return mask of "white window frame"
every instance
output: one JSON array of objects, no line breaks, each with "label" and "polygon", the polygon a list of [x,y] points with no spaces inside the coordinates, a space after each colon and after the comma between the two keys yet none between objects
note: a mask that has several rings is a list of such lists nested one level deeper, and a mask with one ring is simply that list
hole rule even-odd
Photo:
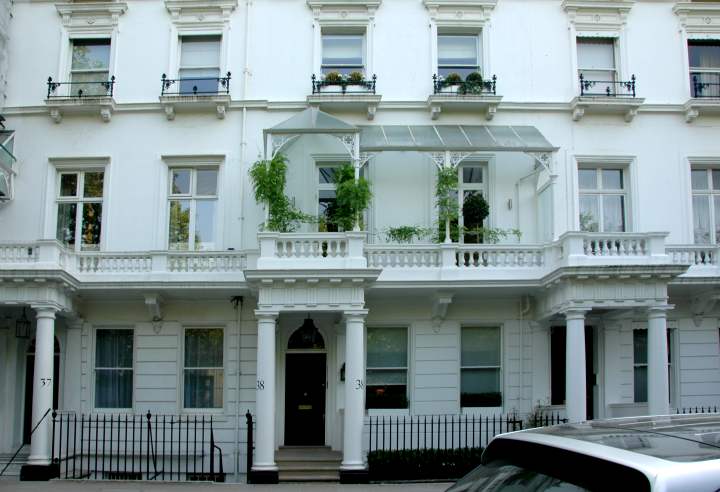
[{"label": "white window frame", "polygon": [[[177,166],[168,168],[168,206],[167,249],[170,251],[214,251],[218,250],[217,237],[218,226],[219,190],[220,172],[219,167],[207,166]],[[188,226],[188,245],[187,249],[173,249],[170,240],[169,232],[170,224],[170,203],[174,201],[188,201],[190,204],[190,218]],[[212,245],[209,249],[195,249],[196,219],[197,202],[215,201],[215,214],[213,228],[215,235]],[[216,184],[215,188],[216,192],[214,195],[199,195],[196,193],[197,175],[198,170],[212,170],[216,172]],[[173,173],[177,171],[187,171],[190,173],[189,186],[189,190],[188,194],[182,193],[173,194],[172,190],[172,183]]]},{"label": "white window frame", "polygon": [[688,62],[688,74],[690,81],[690,96],[695,98],[694,89],[691,73],[712,74],[718,75],[718,81],[720,84],[720,66],[713,68],[694,67],[690,65],[690,56],[689,58],[690,43],[702,41],[707,42],[711,42],[717,45],[719,51],[720,49],[720,35],[715,39],[696,39],[692,38],[688,39],[686,44],[688,53],[687,52]]},{"label": "white window frame", "polygon": [[[356,65],[347,65],[347,67],[354,68],[348,72],[360,71],[367,78],[372,77],[367,68],[367,38],[365,30],[359,31],[346,28],[345,30],[336,28],[334,29],[326,28],[321,34],[321,53],[320,58],[321,62],[318,74],[323,74],[326,66],[323,62],[325,56],[322,52],[322,41],[326,36],[337,37],[352,37],[361,39],[361,65],[358,69]],[[330,71],[336,72],[334,71],[340,72],[343,67],[344,66],[332,65],[332,67],[337,67],[340,69]]]},{"label": "white window frame", "polygon": [[[627,179],[625,169],[621,168],[605,167],[590,167],[582,166],[578,168],[578,172],[593,170],[596,174],[596,181],[598,184],[598,188],[592,189],[583,189],[578,186],[579,199],[586,197],[599,197],[598,213],[599,217],[598,232],[605,232],[604,221],[604,208],[603,203],[605,197],[615,196],[619,196],[623,198],[623,218],[624,230],[619,232],[628,232],[628,204]],[[620,171],[623,185],[622,189],[605,188],[602,179],[603,171],[609,171],[607,170]]]},{"label": "white window frame", "polygon": [[[669,327],[667,329],[668,357],[668,379],[669,403],[672,405],[676,398],[676,365],[674,361],[676,357],[676,349],[677,345],[675,339],[676,337],[675,333],[677,329]],[[647,404],[647,401],[635,401],[635,394],[634,379],[635,377],[635,369],[640,368],[648,368],[647,359],[645,363],[636,363],[633,352],[633,402],[637,404]],[[643,331],[647,334],[647,327],[635,327],[632,331],[632,342],[634,348],[634,339],[636,332]],[[646,337],[646,347],[648,342]],[[645,386],[649,386],[647,382]]]},{"label": "white window frame", "polygon": [[484,64],[483,49],[483,39],[482,30],[468,31],[456,31],[444,29],[439,29],[435,41],[437,48],[437,54],[435,58],[435,68],[434,73],[439,75],[441,67],[440,62],[439,51],[440,47],[439,38],[443,36],[449,36],[470,37],[475,38],[476,44],[476,65],[470,65],[459,67],[462,68],[475,68],[475,71],[481,74],[485,79],[486,73]]},{"label": "white window frame", "polygon": [[387,412],[396,413],[400,413],[409,412],[412,405],[411,394],[411,373],[410,368],[412,363],[411,358],[411,335],[412,331],[410,325],[396,324],[391,325],[371,325],[365,329],[388,330],[405,330],[406,334],[406,357],[407,365],[404,367],[370,367],[367,363],[367,346],[366,348],[365,373],[366,389],[368,386],[368,373],[373,370],[379,371],[388,370],[392,370],[397,371],[404,370],[406,374],[406,394],[407,406],[404,408],[400,407],[396,408],[384,408],[368,407],[366,402],[366,410],[368,414],[382,414]]},{"label": "white window frame", "polygon": [[[97,411],[131,411],[135,408],[136,394],[136,356],[137,346],[135,328],[127,325],[118,326],[103,325],[94,328],[93,333],[92,369],[92,401],[91,407]],[[96,400],[97,390],[96,386],[97,358],[97,350],[98,332],[104,330],[123,330],[132,332],[133,349],[132,356],[132,363],[130,367],[104,368],[100,368],[100,370],[130,370],[132,373],[132,384],[131,407],[100,407],[96,406]]]},{"label": "white window frame", "polygon": [[[55,197],[55,204],[56,232],[57,230],[57,218],[60,205],[65,204],[76,204],[75,219],[75,229],[74,233],[75,243],[72,247],[77,252],[99,251],[103,250],[105,231],[106,227],[105,223],[105,219],[107,211],[105,203],[106,178],[104,169],[100,168],[90,168],[88,169],[75,169],[77,170],[65,169],[61,170],[57,173]],[[100,241],[97,246],[97,249],[83,249],[82,235],[83,215],[83,211],[85,204],[94,204],[98,203],[101,205],[100,232]],[[85,175],[88,173],[103,173],[103,196],[99,197],[84,197],[84,189]],[[61,184],[63,175],[77,175],[76,196],[61,196]],[[62,242],[59,238],[58,241]]]},{"label": "white window frame", "polygon": [[576,166],[572,174],[574,193],[573,199],[574,205],[573,216],[568,218],[573,231],[580,231],[580,199],[581,191],[579,187],[579,177],[578,170],[595,168],[604,169],[622,169],[625,188],[625,232],[633,232],[637,226],[638,222],[637,212],[639,208],[638,188],[636,166],[636,158],[631,156],[588,155],[575,155]]},{"label": "white window frame", "polygon": [[[720,200],[720,182],[716,187],[712,180],[712,171],[720,171],[720,160],[715,167],[707,165],[701,166],[691,166],[690,170],[691,174],[696,171],[703,171],[706,175],[708,189],[700,190],[695,190],[692,186],[692,175],[690,178],[691,202],[690,200],[692,215],[691,225],[692,229],[692,243],[700,245],[708,244],[713,245],[720,244],[716,237],[716,214],[714,201],[716,197]],[[695,211],[694,202],[695,197],[704,197],[708,201],[710,226],[710,241],[707,243],[699,243],[695,241],[695,232],[694,227]]]},{"label": "white window frame", "polygon": [[[693,95],[690,77],[691,68],[689,62],[689,41],[695,40],[716,41],[720,41],[720,5],[701,2],[696,5],[688,2],[678,2],[673,8],[673,12],[678,16],[680,25],[680,35],[682,46],[683,65],[684,71],[687,75],[684,79],[686,93],[691,100]],[[688,120],[690,121],[694,120],[694,117]]]},{"label": "white window frame", "polygon": [[71,45],[70,50],[70,57],[71,55],[70,63],[68,81],[72,81],[74,74],[97,73],[103,73],[107,70],[92,69],[73,69],[72,65],[72,61],[75,44],[76,41],[100,41],[107,40],[109,45],[108,62],[107,69],[108,74],[106,78],[98,78],[97,81],[109,81],[111,76],[113,75],[110,71],[110,58],[112,54],[112,38],[102,36],[91,38],[73,37],[70,41]]},{"label": "white window frame", "polygon": [[[191,69],[218,69],[218,79],[220,79],[226,76],[222,68],[223,62],[223,38],[222,33],[205,35],[194,33],[192,34],[180,34],[178,38],[178,46],[176,79],[179,79],[176,83],[177,87],[168,89],[171,92],[180,91],[180,80],[183,80],[180,75],[180,71],[183,70],[182,61],[182,53],[183,39],[202,37],[214,37],[218,38],[219,52],[218,60],[216,65],[207,65],[196,67],[187,67]],[[215,87],[219,90],[219,80]],[[189,94],[186,90],[183,94]],[[194,78],[190,77],[191,81]]]},{"label": "white window frame", "polygon": [[[597,81],[600,82],[617,82],[622,80],[618,64],[620,56],[618,47],[619,37],[615,36],[601,37],[603,36],[587,36],[577,35],[575,45],[577,61],[576,80],[577,80],[576,84],[579,84],[579,76],[583,71],[588,72],[612,72],[613,81]],[[580,66],[579,54],[578,53],[581,40],[588,40],[589,42],[596,39],[608,40],[612,41],[612,45],[614,66],[612,67],[593,69],[587,69]],[[611,87],[611,93],[616,95],[618,87],[615,83]],[[590,88],[588,92],[597,92],[597,88]],[[594,81],[594,78],[586,79],[584,80]]]},{"label": "white window frame", "polygon": [[[489,166],[487,162],[483,161],[477,161],[467,160],[458,165],[457,169],[458,175],[458,194],[457,198],[458,204],[458,228],[464,227],[464,217],[463,213],[464,195],[465,191],[479,191],[490,205],[490,199],[488,193]],[[481,169],[482,175],[482,183],[463,183],[463,169],[467,167],[477,167]],[[491,221],[489,214],[483,223],[483,227],[487,227]],[[459,243],[464,243],[464,234],[458,234]]]},{"label": "white window frame", "polygon": [[[505,406],[505,395],[503,378],[504,336],[504,331],[502,323],[494,324],[477,324],[465,323],[460,326],[460,343],[458,353],[459,374],[458,378],[458,405],[463,412],[484,411],[491,409],[499,409]],[[462,374],[463,370],[472,370],[475,369],[499,369],[499,390],[501,397],[501,405],[497,407],[463,407],[461,398],[462,392]],[[461,349],[462,343],[462,334],[464,329],[473,329],[475,328],[494,328],[498,330],[499,336],[499,353],[498,355],[499,365],[495,366],[463,366]]]},{"label": "white window frame", "polygon": [[[182,349],[180,355],[181,359],[180,382],[178,389],[178,400],[181,413],[187,414],[214,413],[220,414],[224,413],[228,400],[228,376],[227,372],[228,360],[228,331],[225,326],[218,324],[214,324],[202,325],[195,324],[182,327],[181,333],[182,337],[181,345]],[[223,367],[192,367],[188,369],[193,370],[212,369],[214,370],[221,369],[223,374],[222,405],[218,407],[201,408],[199,407],[185,407],[185,375],[186,369],[185,364],[186,334],[187,330],[212,330],[217,329],[222,331],[223,338],[222,343],[222,355]]]}]

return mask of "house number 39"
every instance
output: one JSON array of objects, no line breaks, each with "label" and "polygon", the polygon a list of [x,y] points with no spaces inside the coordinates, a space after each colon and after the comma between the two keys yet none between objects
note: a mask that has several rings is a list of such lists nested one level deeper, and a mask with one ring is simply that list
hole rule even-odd
[{"label": "house number 39", "polygon": [[260,379],[261,380],[257,380],[257,390],[264,390],[264,380]]},{"label": "house number 39", "polygon": [[364,383],[362,379],[356,379],[355,382],[355,389],[358,390],[362,390],[364,387]]}]

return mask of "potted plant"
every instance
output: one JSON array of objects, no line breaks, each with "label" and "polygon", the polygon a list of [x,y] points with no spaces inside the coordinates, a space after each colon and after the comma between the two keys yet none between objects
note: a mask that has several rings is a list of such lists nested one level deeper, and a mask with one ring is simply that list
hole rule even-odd
[{"label": "potted plant", "polygon": [[464,243],[479,243],[483,242],[483,236],[477,231],[483,227],[483,223],[489,214],[489,205],[484,197],[481,193],[471,193],[464,198],[462,210],[463,214],[464,238]]},{"label": "potted plant", "polygon": [[335,72],[330,72],[324,75],[323,86],[328,87],[339,86],[334,90],[340,91],[344,81],[343,75],[341,73],[334,71]]},{"label": "potted plant", "polygon": [[462,87],[462,92],[465,94],[482,94],[484,89],[485,85],[482,75],[478,72],[470,72],[466,77],[464,87]]},{"label": "potted plant", "polygon": [[335,207],[329,210],[330,218],[329,222],[336,224],[345,231],[349,231],[354,229],[359,230],[363,229],[362,218],[363,212],[368,208],[372,195],[369,183],[365,178],[361,177],[355,180],[355,171],[352,165],[347,164],[337,169],[334,178],[336,185],[336,198]]},{"label": "potted plant", "polygon": [[462,77],[457,73],[451,73],[441,79],[441,90],[444,92],[457,92],[459,87],[462,83]]}]

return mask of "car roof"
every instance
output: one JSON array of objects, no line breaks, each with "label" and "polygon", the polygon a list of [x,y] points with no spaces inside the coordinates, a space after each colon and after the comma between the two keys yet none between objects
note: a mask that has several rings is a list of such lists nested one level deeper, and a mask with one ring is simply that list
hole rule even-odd
[{"label": "car roof", "polygon": [[[576,441],[580,448],[588,449],[587,444],[613,448],[672,462],[696,462],[720,459],[720,414],[694,414],[661,416],[635,417],[590,421],[574,424],[564,424],[548,427],[531,429],[503,435],[502,437],[537,442],[558,443],[558,438]],[[572,448],[572,442],[566,440],[561,447]]]}]

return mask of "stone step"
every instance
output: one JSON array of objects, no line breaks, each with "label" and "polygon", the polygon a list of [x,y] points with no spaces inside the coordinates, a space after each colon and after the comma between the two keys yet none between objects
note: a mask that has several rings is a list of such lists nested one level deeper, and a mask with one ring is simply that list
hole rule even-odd
[{"label": "stone step", "polygon": [[336,451],[332,451],[329,447],[281,447],[276,454],[276,461],[335,461],[340,462],[342,459],[342,454]]},{"label": "stone step", "polygon": [[280,470],[278,477],[279,481],[284,482],[336,482],[340,480],[339,472],[319,472],[315,471],[301,472],[297,471],[287,472]]},{"label": "stone step", "polygon": [[278,461],[277,463],[279,470],[284,471],[338,471],[340,466],[339,462],[330,461],[326,462],[282,462]]}]

